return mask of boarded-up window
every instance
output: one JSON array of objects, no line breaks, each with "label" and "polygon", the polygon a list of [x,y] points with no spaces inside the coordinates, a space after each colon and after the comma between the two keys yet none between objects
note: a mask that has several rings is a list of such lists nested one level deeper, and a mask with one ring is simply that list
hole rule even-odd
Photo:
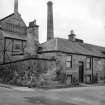
[{"label": "boarded-up window", "polygon": [[66,59],[66,67],[72,68],[72,56],[67,56]]}]

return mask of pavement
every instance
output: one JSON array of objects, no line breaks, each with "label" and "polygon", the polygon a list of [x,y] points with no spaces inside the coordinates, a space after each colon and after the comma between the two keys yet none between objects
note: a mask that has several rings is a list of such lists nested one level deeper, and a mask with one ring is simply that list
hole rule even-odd
[{"label": "pavement", "polygon": [[87,87],[76,87],[72,88],[56,89],[52,89],[46,90],[35,88],[19,87],[8,85],[0,84],[0,105],[105,105],[105,86],[101,86]]}]

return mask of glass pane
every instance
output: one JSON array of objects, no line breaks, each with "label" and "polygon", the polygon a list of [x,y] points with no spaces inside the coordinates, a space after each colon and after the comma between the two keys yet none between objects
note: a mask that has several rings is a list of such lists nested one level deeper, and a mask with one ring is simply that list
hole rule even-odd
[{"label": "glass pane", "polygon": [[67,56],[66,61],[71,61],[71,56]]},{"label": "glass pane", "polygon": [[71,67],[71,62],[66,62],[66,67]]},{"label": "glass pane", "polygon": [[13,55],[18,55],[23,53],[22,42],[23,41],[18,41],[14,40],[13,49]]},{"label": "glass pane", "polygon": [[87,68],[90,68],[90,63],[87,63]]},{"label": "glass pane", "polygon": [[87,62],[90,62],[90,58],[87,58]]},{"label": "glass pane", "polygon": [[21,41],[14,41],[14,50],[16,51],[20,51],[22,49],[22,45]]}]

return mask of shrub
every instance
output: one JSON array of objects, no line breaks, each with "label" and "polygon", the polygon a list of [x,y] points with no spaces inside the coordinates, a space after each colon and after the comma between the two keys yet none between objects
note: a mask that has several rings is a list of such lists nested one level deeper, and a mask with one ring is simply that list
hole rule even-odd
[{"label": "shrub", "polygon": [[72,77],[72,84],[74,85],[78,85],[79,83],[77,78],[76,77]]},{"label": "shrub", "polygon": [[96,83],[97,83],[98,79],[97,75],[93,75],[93,81],[91,82]]}]

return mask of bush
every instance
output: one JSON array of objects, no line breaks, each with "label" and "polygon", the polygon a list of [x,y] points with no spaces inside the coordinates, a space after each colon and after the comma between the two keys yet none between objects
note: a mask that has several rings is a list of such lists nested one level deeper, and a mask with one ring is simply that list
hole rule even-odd
[{"label": "bush", "polygon": [[76,77],[72,77],[72,84],[74,85],[78,85],[79,83],[78,79]]},{"label": "bush", "polygon": [[[51,69],[54,69],[54,63],[51,62],[50,64],[50,61],[30,60],[26,60],[28,61],[22,61],[10,64],[7,64],[3,66],[0,66],[0,77],[1,81],[3,81],[5,83],[14,85],[23,86],[34,87],[42,85],[48,85],[48,81],[50,80],[45,80],[43,83],[40,79],[40,75],[45,74],[49,73],[47,72],[51,73],[49,71],[54,71]],[[51,74],[50,77],[54,76]]]},{"label": "bush", "polygon": [[93,81],[91,82],[96,83],[97,83],[98,79],[98,78],[95,74],[93,77]]}]

